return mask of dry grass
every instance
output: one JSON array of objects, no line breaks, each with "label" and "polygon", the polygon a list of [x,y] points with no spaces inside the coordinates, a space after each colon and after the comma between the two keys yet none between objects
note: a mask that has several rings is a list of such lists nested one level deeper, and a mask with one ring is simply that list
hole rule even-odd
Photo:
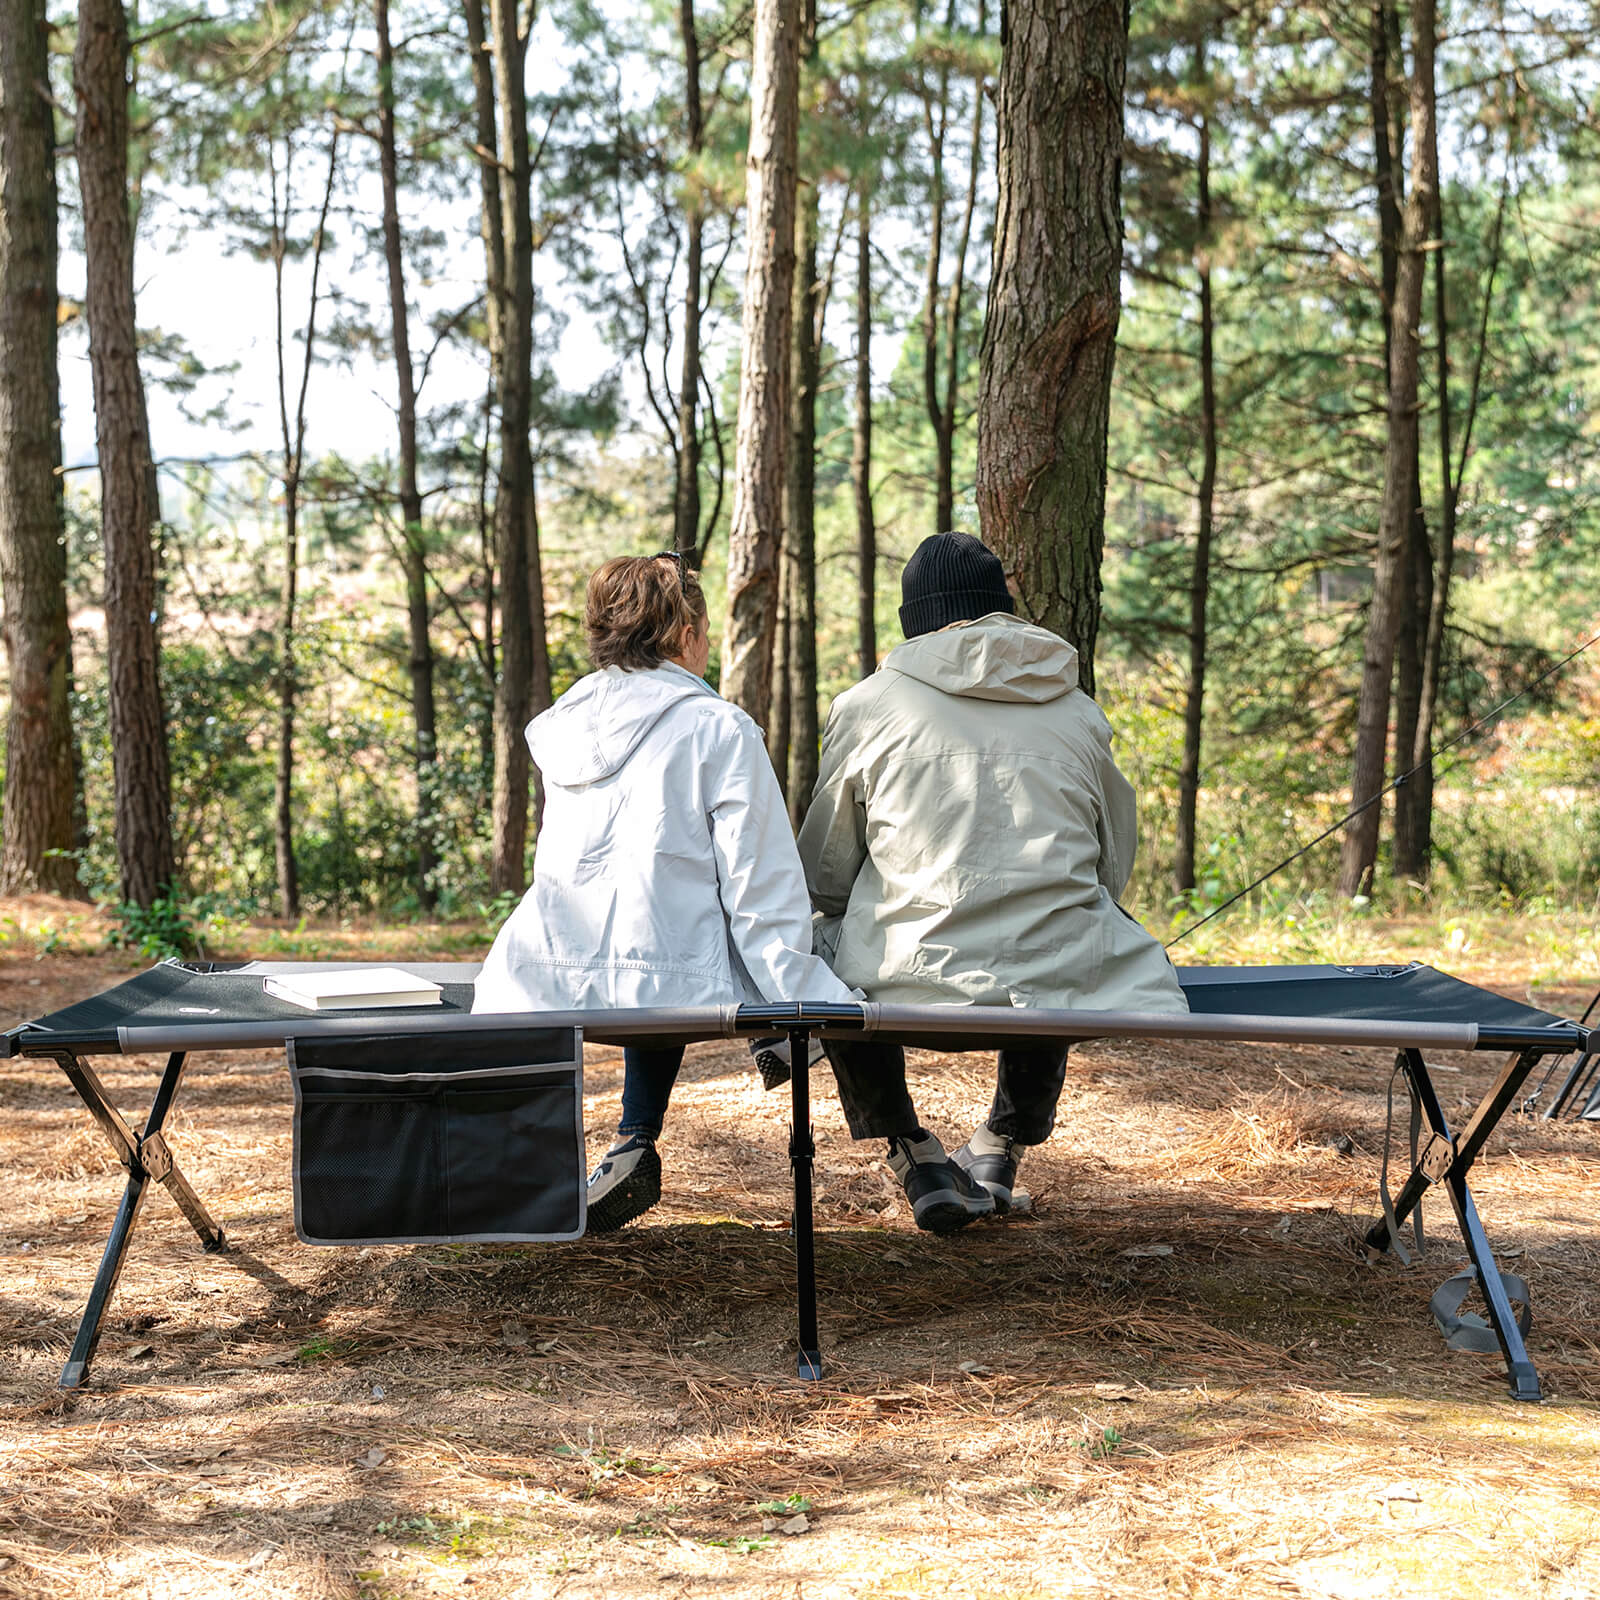
[{"label": "dry grass", "polygon": [[[669,1192],[659,1212],[622,1236],[561,1247],[316,1251],[295,1242],[288,1216],[288,1083],[275,1057],[201,1057],[190,1075],[172,1138],[181,1163],[229,1227],[236,1253],[206,1258],[163,1194],[152,1197],[108,1323],[90,1391],[64,1398],[54,1386],[120,1190],[117,1172],[65,1083],[46,1063],[12,1063],[0,1083],[6,1207],[0,1225],[0,1596],[527,1596],[1020,1597],[1131,1592],[1178,1596],[1589,1596],[1600,1590],[1598,1130],[1514,1121],[1497,1134],[1475,1186],[1491,1232],[1535,1290],[1534,1354],[1553,1398],[1538,1408],[1509,1403],[1495,1360],[1443,1352],[1425,1302],[1461,1252],[1442,1206],[1431,1207],[1432,1252],[1419,1270],[1363,1266],[1351,1246],[1371,1216],[1388,1062],[1373,1052],[1107,1043],[1074,1052],[1059,1133],[1026,1166],[1037,1215],[940,1241],[916,1233],[874,1150],[850,1144],[831,1093],[818,1084],[820,1268],[827,1380],[812,1387],[792,1381],[784,1101],[761,1095],[737,1048],[694,1049],[663,1145]],[[129,964],[59,955],[0,959],[0,1005],[29,1016],[112,982]],[[990,1067],[976,1056],[916,1059],[924,1119],[961,1134],[985,1104]],[[590,1051],[588,1118],[597,1143],[618,1106],[617,1053]],[[1494,1061],[1442,1056],[1438,1081],[1450,1112],[1473,1102]],[[104,1060],[107,1085],[131,1116],[148,1100],[157,1062]],[[1547,1004],[1584,1003],[1582,968],[1540,990]],[[1521,993],[1533,969],[1456,968]],[[805,1504],[806,1530],[762,1529]]]}]

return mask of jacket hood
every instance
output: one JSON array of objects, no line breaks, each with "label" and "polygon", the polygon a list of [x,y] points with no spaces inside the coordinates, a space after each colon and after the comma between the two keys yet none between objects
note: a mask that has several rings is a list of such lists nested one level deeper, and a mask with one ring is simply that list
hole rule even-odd
[{"label": "jacket hood", "polygon": [[614,666],[590,674],[573,686],[554,706],[529,723],[525,734],[532,757],[546,780],[569,789],[610,777],[622,768],[651,729],[672,709],[690,699],[717,694],[709,685],[673,663],[664,662],[656,668],[627,671]]},{"label": "jacket hood", "polygon": [[915,638],[893,649],[883,665],[949,694],[982,700],[1039,703],[1050,702],[1078,689],[1078,651],[1050,631],[1008,614],[995,613]]}]

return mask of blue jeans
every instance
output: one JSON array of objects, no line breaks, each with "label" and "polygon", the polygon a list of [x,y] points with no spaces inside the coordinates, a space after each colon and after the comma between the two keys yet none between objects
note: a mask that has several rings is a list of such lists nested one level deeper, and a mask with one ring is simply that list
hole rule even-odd
[{"label": "blue jeans", "polygon": [[628,1047],[624,1049],[625,1076],[622,1097],[622,1113],[617,1132],[622,1135],[643,1135],[653,1140],[660,1136],[670,1097],[684,1057],[684,1047],[680,1045],[652,1049]]}]

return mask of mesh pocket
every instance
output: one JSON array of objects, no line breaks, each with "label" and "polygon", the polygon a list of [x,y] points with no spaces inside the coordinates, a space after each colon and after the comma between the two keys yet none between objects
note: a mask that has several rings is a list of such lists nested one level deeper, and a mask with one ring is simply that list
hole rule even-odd
[{"label": "mesh pocket", "polygon": [[289,1058],[296,1096],[294,1185],[296,1226],[300,1239],[313,1244],[564,1239],[580,1236],[586,1223],[580,1038],[575,1028],[509,1035],[475,1033],[456,1042],[399,1036],[290,1041]]},{"label": "mesh pocket", "polygon": [[442,1123],[434,1096],[402,1095],[391,1098],[310,1094],[303,1096],[296,1129],[297,1160],[295,1177],[297,1226],[302,1238],[334,1241],[424,1237],[435,1231],[443,1210],[446,1165]]}]

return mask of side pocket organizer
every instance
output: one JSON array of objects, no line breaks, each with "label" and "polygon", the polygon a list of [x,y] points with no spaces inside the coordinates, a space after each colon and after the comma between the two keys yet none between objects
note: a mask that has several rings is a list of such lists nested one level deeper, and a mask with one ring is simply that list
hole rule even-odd
[{"label": "side pocket organizer", "polygon": [[293,1177],[295,1226],[298,1237],[307,1244],[338,1245],[448,1241],[543,1241],[576,1239],[586,1230],[586,1201],[581,1029],[552,1028],[462,1033],[453,1038],[382,1035],[290,1039],[286,1051],[295,1095]]}]

